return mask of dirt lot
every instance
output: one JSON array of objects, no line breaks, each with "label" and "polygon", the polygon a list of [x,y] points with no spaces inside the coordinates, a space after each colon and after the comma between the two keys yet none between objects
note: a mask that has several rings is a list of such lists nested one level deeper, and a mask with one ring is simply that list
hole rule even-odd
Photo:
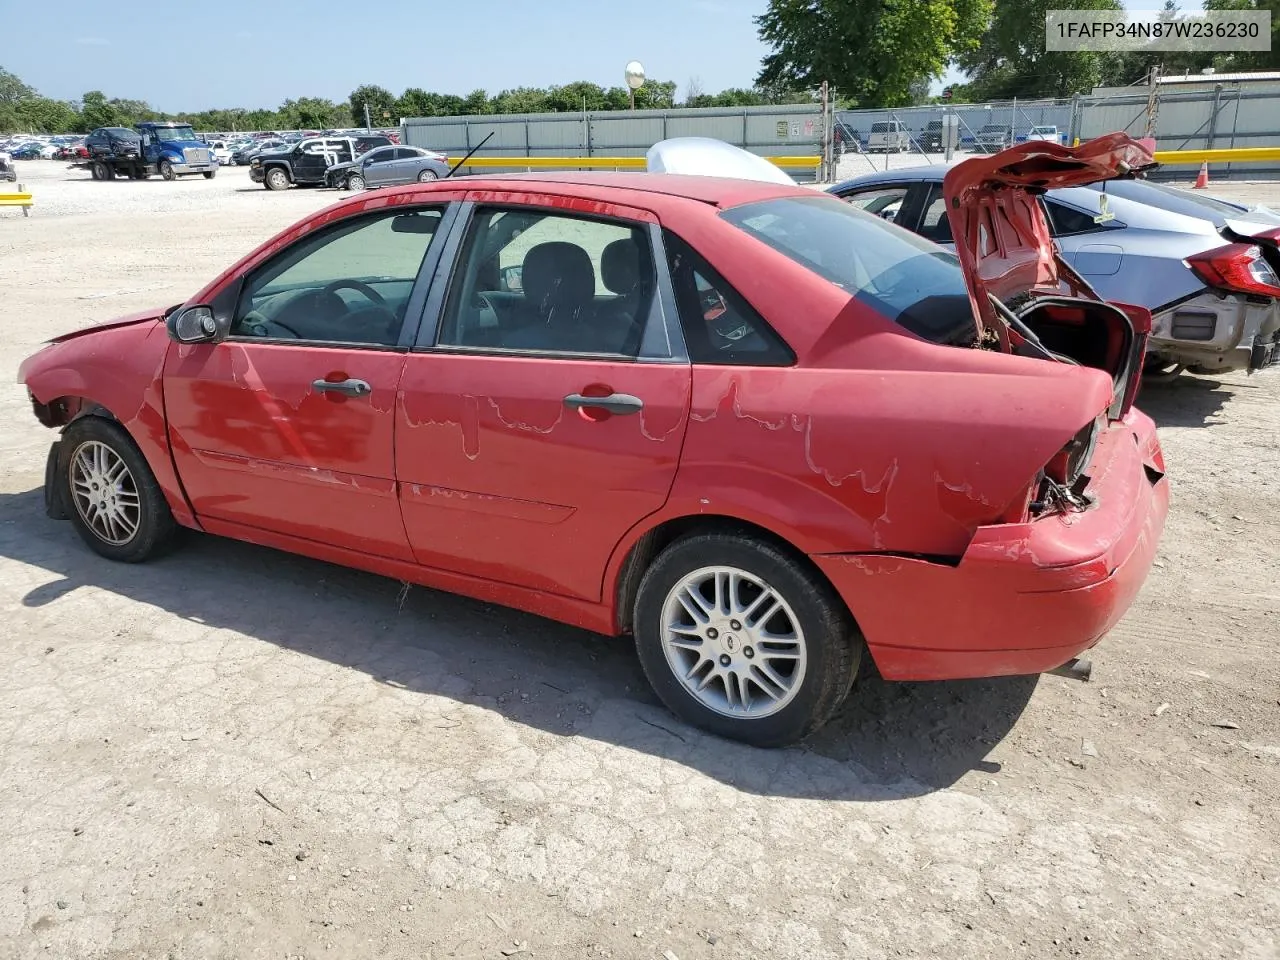
[{"label": "dirt lot", "polygon": [[[502,956],[688,958],[1073,957],[1280,957],[1280,374],[1181,379],[1142,398],[1161,426],[1176,500],[1156,568],[1131,614],[1095,652],[1092,684],[1052,678],[913,685],[866,681],[835,722],[802,748],[765,753],[720,742],[678,725],[650,696],[629,646],[496,608],[233,542],[195,536],[169,558],[141,567],[113,565],[90,554],[67,523],[44,518],[40,493],[49,434],[35,422],[14,376],[19,360],[52,335],[138,308],[178,302],[267,236],[334,197],[328,190],[268,194],[234,169],[211,181],[94,183],[51,162],[21,165],[38,203],[32,219],[0,211],[0,608],[0,958],[498,958]],[[1280,203],[1280,185],[1219,185],[1219,192]]]}]

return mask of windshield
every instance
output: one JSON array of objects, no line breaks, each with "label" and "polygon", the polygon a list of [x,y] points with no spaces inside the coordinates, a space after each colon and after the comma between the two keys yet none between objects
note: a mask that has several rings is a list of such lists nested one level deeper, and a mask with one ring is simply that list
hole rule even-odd
[{"label": "windshield", "polygon": [[862,211],[833,196],[783,198],[744,205],[724,211],[720,216],[819,276],[841,287],[856,299],[919,336],[938,343],[967,344],[973,341],[977,332],[960,263],[954,255],[917,236]]},{"label": "windshield", "polygon": [[154,128],[153,133],[154,137],[159,141],[163,142],[186,141],[192,141],[196,140],[192,127],[188,126],[179,126],[175,127],[162,127]]}]

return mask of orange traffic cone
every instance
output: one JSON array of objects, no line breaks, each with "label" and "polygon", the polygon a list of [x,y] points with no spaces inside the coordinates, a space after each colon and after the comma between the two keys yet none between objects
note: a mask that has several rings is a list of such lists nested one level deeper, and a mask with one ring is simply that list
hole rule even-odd
[{"label": "orange traffic cone", "polygon": [[1206,189],[1209,185],[1209,178],[1207,161],[1203,162],[1198,175],[1192,189]]}]

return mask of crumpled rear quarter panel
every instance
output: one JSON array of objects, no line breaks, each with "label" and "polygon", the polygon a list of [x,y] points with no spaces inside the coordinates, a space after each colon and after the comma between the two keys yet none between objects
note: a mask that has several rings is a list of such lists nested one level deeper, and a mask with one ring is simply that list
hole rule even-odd
[{"label": "crumpled rear quarter panel", "polygon": [[1167,515],[1169,488],[1150,419],[1136,411],[1099,441],[1088,490],[1098,498],[1096,507],[1085,512],[1043,517],[1030,523],[983,526],[956,566],[913,558],[878,555],[813,556],[851,608],[882,676],[896,680],[951,679],[1033,673],[1054,668],[1097,643],[1125,614],[1147,577]]}]

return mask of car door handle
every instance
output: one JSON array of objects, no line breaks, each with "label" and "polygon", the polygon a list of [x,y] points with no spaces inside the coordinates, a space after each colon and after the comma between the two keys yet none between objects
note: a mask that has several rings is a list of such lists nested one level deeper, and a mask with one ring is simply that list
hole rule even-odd
[{"label": "car door handle", "polygon": [[312,385],[315,390],[322,393],[339,393],[347,396],[356,397],[368,396],[372,391],[372,387],[365,381],[356,379],[348,379],[341,381],[331,381],[323,379],[316,379]]},{"label": "car door handle", "polygon": [[586,396],[576,393],[565,396],[564,401],[565,406],[575,409],[588,408],[597,408],[606,410],[614,414],[623,415],[637,413],[643,409],[643,401],[639,398],[631,395],[615,393],[605,396]]}]

